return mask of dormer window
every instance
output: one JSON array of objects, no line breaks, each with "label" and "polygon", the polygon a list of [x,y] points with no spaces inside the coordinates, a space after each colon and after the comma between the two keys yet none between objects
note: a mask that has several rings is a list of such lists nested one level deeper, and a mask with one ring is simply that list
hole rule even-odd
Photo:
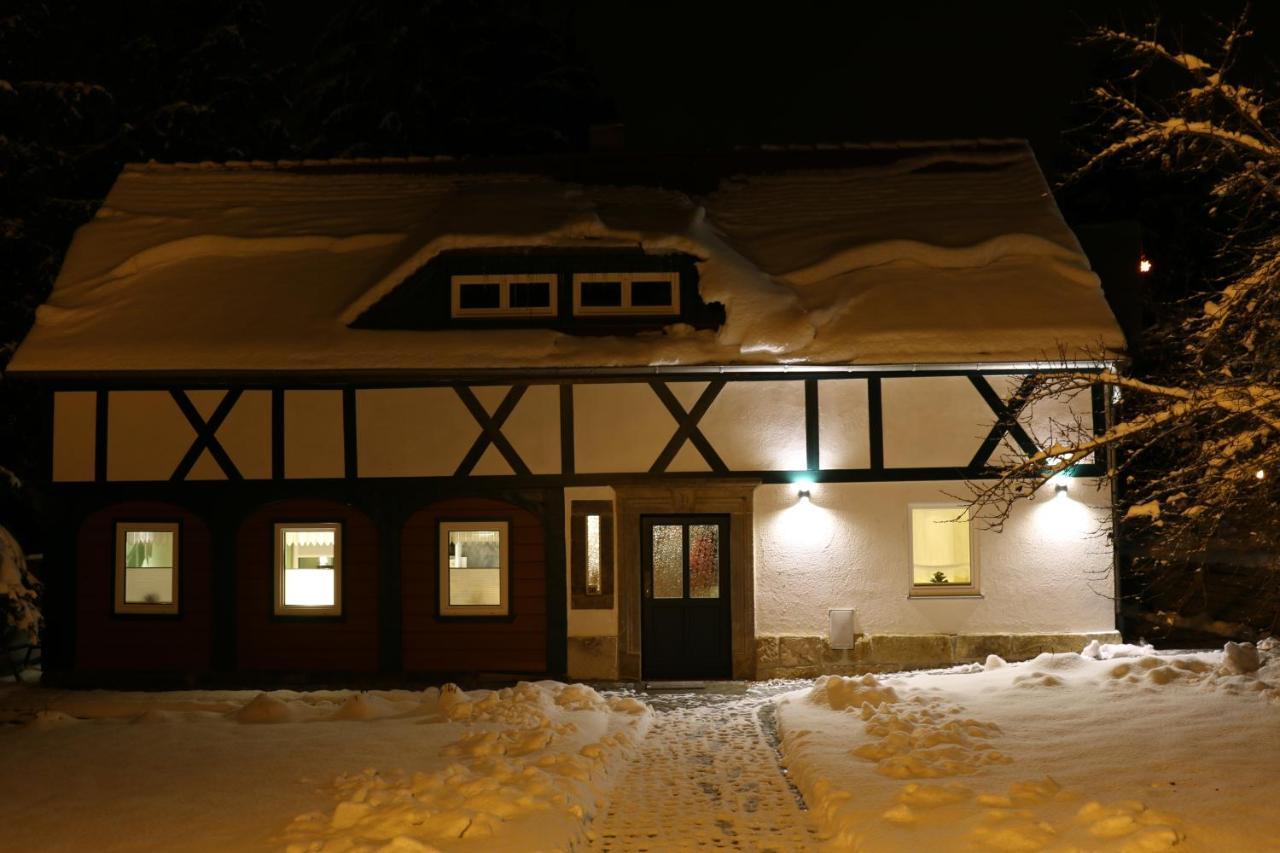
[{"label": "dormer window", "polygon": [[456,318],[482,318],[489,317],[514,318],[555,316],[557,312],[557,276],[553,274],[500,274],[496,275],[452,275],[451,280],[451,317]]},{"label": "dormer window", "polygon": [[646,272],[642,273],[574,273],[573,278],[573,315],[578,316],[619,315],[680,315],[679,272]]},{"label": "dormer window", "polygon": [[706,303],[698,290],[697,257],[683,253],[649,253],[636,249],[611,248],[572,249],[548,247],[447,250],[420,267],[351,322],[352,328],[443,330],[544,329],[576,336],[624,336],[654,332],[678,322],[700,330],[714,330],[725,321],[724,308],[720,303]]}]

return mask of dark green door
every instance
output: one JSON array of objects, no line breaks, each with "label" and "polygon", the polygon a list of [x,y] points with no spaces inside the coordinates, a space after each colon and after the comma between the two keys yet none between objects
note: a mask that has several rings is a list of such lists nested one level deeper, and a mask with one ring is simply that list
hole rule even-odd
[{"label": "dark green door", "polygon": [[645,679],[705,679],[732,677],[731,624],[729,586],[729,518],[721,515],[643,516],[641,536],[642,558],[642,672]]}]

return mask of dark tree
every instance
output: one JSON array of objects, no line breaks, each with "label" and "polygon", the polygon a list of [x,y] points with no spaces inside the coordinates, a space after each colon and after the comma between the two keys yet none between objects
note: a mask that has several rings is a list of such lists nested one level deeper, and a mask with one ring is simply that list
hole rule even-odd
[{"label": "dark tree", "polygon": [[1056,424],[1057,441],[1029,459],[1008,464],[1000,481],[973,484],[978,515],[998,526],[1011,504],[1092,454],[1110,460],[1109,474],[1122,488],[1121,538],[1135,548],[1130,585],[1148,605],[1142,617],[1160,626],[1230,634],[1275,629],[1280,588],[1280,529],[1275,516],[1280,490],[1280,210],[1280,89],[1272,71],[1242,63],[1250,34],[1243,20],[1225,28],[1211,50],[1200,55],[1166,46],[1155,27],[1140,36],[1107,28],[1094,32],[1091,43],[1118,56],[1125,71],[1094,90],[1100,141],[1071,180],[1084,181],[1103,168],[1177,176],[1185,190],[1198,191],[1198,215],[1187,218],[1205,229],[1186,238],[1213,242],[1212,274],[1169,299],[1159,324],[1146,335],[1139,368],[1070,372],[1040,379],[1030,395],[1033,402],[1103,383],[1120,405],[1118,421],[1098,438],[1082,423]]}]

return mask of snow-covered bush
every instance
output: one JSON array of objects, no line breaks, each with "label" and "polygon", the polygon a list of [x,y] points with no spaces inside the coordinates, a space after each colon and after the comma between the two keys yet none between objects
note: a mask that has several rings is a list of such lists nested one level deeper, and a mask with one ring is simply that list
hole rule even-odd
[{"label": "snow-covered bush", "polygon": [[9,628],[26,635],[30,642],[38,643],[43,621],[38,604],[39,583],[28,568],[24,553],[14,537],[4,527],[0,526],[0,620]]}]

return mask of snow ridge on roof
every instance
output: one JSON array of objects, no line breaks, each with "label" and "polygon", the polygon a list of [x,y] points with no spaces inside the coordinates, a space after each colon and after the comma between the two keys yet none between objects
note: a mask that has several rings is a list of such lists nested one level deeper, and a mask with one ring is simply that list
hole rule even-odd
[{"label": "snow ridge on roof", "polygon": [[[1026,143],[966,141],[949,144],[874,144],[795,158],[769,153],[722,165],[713,190],[702,194],[636,173],[629,159],[617,182],[574,166],[545,169],[531,161],[492,171],[481,161],[428,158],[260,163],[137,165],[125,168],[96,217],[78,232],[50,298],[10,366],[16,371],[362,370],[766,364],[843,364],[1025,361],[1123,348],[1123,340],[1076,239],[1063,221]],[[348,323],[440,252],[465,248],[612,246],[695,255],[703,298],[725,304],[727,322],[715,333],[674,325],[662,333],[623,338],[577,337],[543,329],[491,331],[392,331],[348,328]]]}]

